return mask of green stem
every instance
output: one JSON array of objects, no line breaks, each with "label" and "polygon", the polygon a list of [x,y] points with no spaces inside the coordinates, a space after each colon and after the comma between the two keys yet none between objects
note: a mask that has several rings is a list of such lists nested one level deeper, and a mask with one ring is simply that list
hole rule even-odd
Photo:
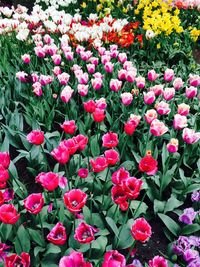
[{"label": "green stem", "polygon": [[69,191],[71,189],[70,184],[69,177],[68,168],[67,170],[67,166],[68,165],[64,164],[65,170],[65,174],[67,179],[68,187]]},{"label": "green stem", "polygon": [[136,216],[137,212],[142,204],[145,197],[147,193],[147,191],[146,191],[141,200],[138,206],[134,212],[133,215],[133,219],[135,219],[135,214]]},{"label": "green stem", "polygon": [[103,187],[103,191],[102,204],[102,209],[104,206],[105,194],[107,181],[109,172],[109,166],[107,170],[106,176]]},{"label": "green stem", "polygon": [[38,216],[40,223],[42,233],[43,239],[44,237],[44,230],[42,220],[40,213],[39,212]]},{"label": "green stem", "polygon": [[51,172],[51,169],[49,164],[48,161],[46,154],[42,145],[40,145],[42,151],[43,157],[47,165],[50,172]]}]

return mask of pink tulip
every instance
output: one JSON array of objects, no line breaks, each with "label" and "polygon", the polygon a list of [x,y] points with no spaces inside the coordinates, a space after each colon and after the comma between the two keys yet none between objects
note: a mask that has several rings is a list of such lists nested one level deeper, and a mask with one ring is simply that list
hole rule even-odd
[{"label": "pink tulip", "polygon": [[126,80],[131,83],[133,83],[135,80],[137,73],[135,70],[135,69],[131,70],[128,70],[126,76]]},{"label": "pink tulip", "polygon": [[171,69],[166,69],[164,73],[164,80],[167,82],[171,82],[173,80],[174,76],[174,71]]},{"label": "pink tulip", "polygon": [[55,54],[52,56],[52,59],[55,65],[60,65],[62,60],[61,55]]},{"label": "pink tulip", "polygon": [[114,64],[110,62],[107,62],[104,66],[105,71],[108,73],[112,73],[114,68]]},{"label": "pink tulip", "polygon": [[139,89],[143,89],[145,86],[145,78],[141,76],[139,76],[134,80],[136,81],[136,85]]},{"label": "pink tulip", "polygon": [[95,89],[93,90],[100,90],[103,84],[103,83],[102,79],[98,78],[94,78],[96,79],[91,79],[91,83],[93,88]]},{"label": "pink tulip", "polygon": [[123,93],[122,92],[121,97],[122,103],[126,106],[130,105],[132,103],[133,99],[133,95],[131,93],[127,92]]},{"label": "pink tulip", "polygon": [[179,115],[181,114],[177,114],[174,116],[173,125],[174,129],[180,130],[186,127],[187,127],[188,123],[187,125],[187,117],[185,116]]},{"label": "pink tulip", "polygon": [[92,74],[95,72],[95,65],[93,64],[87,64],[86,66],[89,73]]},{"label": "pink tulip", "polygon": [[88,73],[84,73],[80,75],[77,77],[79,83],[82,84],[87,84],[89,79]]},{"label": "pink tulip", "polygon": [[88,89],[89,85],[82,84],[78,84],[77,89],[78,89],[78,93],[82,96],[84,97],[85,96],[88,94]]},{"label": "pink tulip", "polygon": [[172,87],[170,88],[165,88],[163,92],[163,96],[166,101],[169,101],[170,100],[174,97],[175,93],[175,89]]},{"label": "pink tulip", "polygon": [[148,80],[151,81],[155,81],[158,77],[159,75],[154,71],[156,70],[151,70],[149,71],[148,72]]},{"label": "pink tulip", "polygon": [[146,93],[144,92],[143,91],[144,99],[145,104],[150,105],[155,101],[155,93],[152,91],[150,91]]},{"label": "pink tulip", "polygon": [[180,104],[178,106],[178,114],[185,116],[187,116],[188,115],[190,110],[190,106],[184,103]]},{"label": "pink tulip", "polygon": [[29,54],[25,54],[21,56],[22,59],[25,64],[29,64],[31,62],[30,55]]},{"label": "pink tulip", "polygon": [[32,84],[33,91],[36,96],[41,96],[43,94],[42,87],[41,83],[40,82],[36,82]]},{"label": "pink tulip", "polygon": [[165,124],[157,119],[154,119],[151,124],[150,127],[150,131],[153,135],[157,136],[161,136],[167,132],[168,131],[168,127],[165,126]]},{"label": "pink tulip", "polygon": [[193,129],[185,128],[183,130],[182,136],[184,141],[188,144],[192,144],[197,142],[200,138],[200,132],[196,132],[195,134],[195,131]]},{"label": "pink tulip", "polygon": [[53,70],[53,74],[56,76],[57,76],[62,73],[62,72],[59,66],[55,66]]},{"label": "pink tulip", "polygon": [[173,87],[176,89],[174,90],[178,90],[176,91],[180,90],[180,89],[183,85],[184,83],[181,78],[176,78],[173,83]]},{"label": "pink tulip", "polygon": [[153,91],[155,94],[155,96],[159,96],[159,95],[163,94],[163,90],[164,86],[160,84],[156,85],[152,87],[149,88],[149,91]]},{"label": "pink tulip", "polygon": [[62,72],[64,73],[59,74],[57,77],[59,81],[60,84],[63,85],[67,85],[67,84],[69,81],[70,75],[68,73]]},{"label": "pink tulip", "polygon": [[70,86],[66,86],[61,92],[61,96],[60,94],[61,99],[64,103],[68,103],[71,98],[74,91]]},{"label": "pink tulip", "polygon": [[156,109],[159,115],[168,115],[170,113],[171,109],[169,108],[169,104],[163,101],[162,101],[157,104],[156,105]]},{"label": "pink tulip", "polygon": [[119,53],[118,56],[118,61],[123,64],[123,63],[127,61],[127,57],[126,53]]},{"label": "pink tulip", "polygon": [[92,57],[88,60],[92,63],[90,64],[94,64],[96,67],[98,65],[99,61],[100,60],[96,57]]},{"label": "pink tulip", "polygon": [[186,97],[190,99],[190,98],[194,98],[197,94],[197,88],[192,86],[191,86],[187,88],[186,89],[186,93],[185,91]]},{"label": "pink tulip", "polygon": [[121,89],[122,83],[122,81],[120,81],[117,79],[111,79],[110,82],[110,89],[115,92],[117,92]]},{"label": "pink tulip", "polygon": [[148,124],[151,124],[153,120],[157,119],[157,114],[156,110],[152,109],[151,109],[147,111],[144,116],[145,120]]},{"label": "pink tulip", "polygon": [[125,80],[126,79],[127,71],[123,69],[120,69],[118,72],[118,79],[121,80]]},{"label": "pink tulip", "polygon": [[109,62],[110,62],[111,58],[111,57],[107,55],[103,55],[102,57],[101,55],[101,61],[103,65],[104,65]]},{"label": "pink tulip", "polygon": [[178,150],[178,146],[179,142],[178,139],[172,138],[168,144],[167,143],[167,148],[168,152],[172,153],[176,153]]},{"label": "pink tulip", "polygon": [[198,75],[194,75],[190,74],[189,76],[189,80],[190,86],[198,87],[200,84],[200,76]]}]

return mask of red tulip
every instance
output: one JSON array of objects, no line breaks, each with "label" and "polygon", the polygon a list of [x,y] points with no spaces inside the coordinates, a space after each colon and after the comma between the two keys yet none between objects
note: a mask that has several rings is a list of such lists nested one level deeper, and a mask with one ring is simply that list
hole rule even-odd
[{"label": "red tulip", "polygon": [[141,187],[143,183],[141,179],[138,179],[134,177],[131,177],[127,179],[123,184],[123,188],[128,198],[132,200],[137,198],[140,192]]},{"label": "red tulip", "polygon": [[151,155],[147,154],[145,157],[140,160],[139,165],[139,169],[141,172],[145,172],[149,175],[154,175],[157,171],[157,167],[158,163],[157,160],[154,159]]},{"label": "red tulip", "polygon": [[96,108],[96,104],[94,100],[89,100],[89,101],[82,103],[84,104],[84,108],[86,112],[91,113],[93,113],[94,112]]},{"label": "red tulip", "polygon": [[27,139],[29,143],[31,143],[35,145],[41,145],[44,141],[44,133],[42,131],[38,130],[34,130],[32,131],[27,135]]},{"label": "red tulip", "polygon": [[5,183],[9,178],[9,174],[8,170],[3,167],[3,165],[0,165],[0,181],[1,183]]},{"label": "red tulip", "polygon": [[77,228],[76,228],[74,237],[79,243],[83,244],[87,243],[91,243],[94,239],[94,233],[98,231],[93,227],[89,225],[84,222],[81,222]]},{"label": "red tulip", "polygon": [[71,252],[69,256],[66,256],[62,257],[59,263],[59,267],[93,267],[93,265],[91,263],[87,262],[86,263],[83,257],[83,254],[81,252],[77,252],[73,251],[75,252]]},{"label": "red tulip", "polygon": [[110,148],[116,147],[117,146],[119,141],[118,142],[118,137],[117,133],[110,132],[105,134],[104,134],[102,138],[103,143],[103,147]]},{"label": "red tulip", "polygon": [[0,206],[0,220],[5,224],[15,224],[18,220],[20,216],[20,214],[18,214],[16,209],[15,208],[13,204],[2,204],[4,205]]},{"label": "red tulip", "polygon": [[51,150],[51,154],[55,159],[57,161],[61,164],[66,164],[69,160],[70,156],[69,158],[69,153],[68,149],[64,146],[62,145],[60,145],[52,151]]},{"label": "red tulip", "polygon": [[29,267],[30,265],[30,255],[28,253],[22,252],[20,256],[16,255],[18,254],[13,254],[9,256],[6,256],[5,261],[5,267],[15,267],[19,266],[24,267]]},{"label": "red tulip", "polygon": [[126,262],[125,257],[116,250],[113,250],[106,252],[104,256],[104,260],[102,266],[103,267],[126,267]]},{"label": "red tulip", "polygon": [[6,182],[1,182],[0,180],[0,189],[4,189],[6,186]]},{"label": "red tulip", "polygon": [[94,112],[92,113],[93,119],[95,122],[102,123],[100,122],[104,121],[105,117],[106,117],[105,112],[103,109],[96,108]]},{"label": "red tulip", "polygon": [[69,191],[64,194],[64,202],[68,210],[73,213],[77,213],[81,211],[81,210],[84,206],[86,202],[87,198],[87,197],[86,193],[85,193],[79,189],[74,189]]},{"label": "red tulip", "polygon": [[124,169],[124,167],[122,167],[116,171],[112,174],[112,182],[117,185],[122,185],[123,182],[127,180],[130,176],[129,172]]},{"label": "red tulip", "polygon": [[32,194],[27,197],[24,201],[24,205],[26,209],[29,213],[36,214],[37,214],[42,210],[44,203],[44,199],[41,193],[36,193],[38,194]]},{"label": "red tulip", "polygon": [[0,207],[3,203],[4,205],[4,200],[5,202],[4,197],[4,196],[1,190],[0,192]]},{"label": "red tulip", "polygon": [[74,120],[69,120],[71,121],[64,121],[64,122],[61,126],[61,127],[64,131],[66,134],[74,135],[73,134],[75,133],[76,129],[77,128]]},{"label": "red tulip", "polygon": [[145,243],[150,238],[152,233],[151,228],[151,227],[148,223],[144,218],[139,218],[135,220],[134,224],[133,224],[131,229],[131,233],[134,239],[143,242],[141,243]]},{"label": "red tulip", "polygon": [[10,157],[8,152],[0,152],[0,165],[1,165],[6,169],[9,167],[10,163]]},{"label": "red tulip", "polygon": [[66,241],[67,237],[65,228],[61,222],[58,222],[52,229],[48,235],[47,236],[47,240],[56,245],[64,245]]},{"label": "red tulip", "polygon": [[125,123],[124,128],[124,132],[128,135],[133,135],[133,133],[134,133],[136,128],[135,125],[136,124],[134,124],[130,121],[129,121]]},{"label": "red tulip", "polygon": [[166,259],[161,256],[156,256],[151,260],[149,262],[149,267],[168,267],[168,264]]},{"label": "red tulip", "polygon": [[92,167],[92,171],[97,173],[102,171],[108,167],[108,164],[106,158],[105,158],[101,156],[102,157],[97,157],[95,160],[93,159],[90,160],[90,163]]},{"label": "red tulip", "polygon": [[60,144],[60,146],[61,146],[65,147],[68,151],[69,155],[71,155],[75,154],[77,150],[79,147],[79,145],[77,144],[75,139],[71,138],[70,139],[62,141]]},{"label": "red tulip", "polygon": [[125,203],[127,199],[127,195],[123,188],[123,187],[116,185],[117,186],[113,186],[111,190],[111,194],[113,202],[118,205],[120,205],[124,203],[124,201]]},{"label": "red tulip", "polygon": [[89,172],[88,169],[84,168],[80,168],[78,171],[78,175],[79,177],[85,179],[83,178],[87,178]]},{"label": "red tulip", "polygon": [[85,136],[81,134],[78,135],[74,137],[73,138],[78,146],[78,150],[83,151],[85,148],[88,142],[88,137]]},{"label": "red tulip", "polygon": [[109,149],[111,150],[107,150],[104,152],[106,160],[107,160],[108,165],[112,165],[110,166],[117,164],[115,163],[119,162],[120,158],[119,157],[119,153],[113,149]]},{"label": "red tulip", "polygon": [[46,190],[51,191],[55,190],[58,187],[59,183],[59,175],[55,173],[51,172],[45,173],[43,172],[39,174],[36,178],[36,182],[40,183]]}]

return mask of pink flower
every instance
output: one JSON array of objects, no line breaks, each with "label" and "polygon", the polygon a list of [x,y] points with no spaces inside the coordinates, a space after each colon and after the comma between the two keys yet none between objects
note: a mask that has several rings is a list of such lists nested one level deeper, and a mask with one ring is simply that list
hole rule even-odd
[{"label": "pink flower", "polygon": [[155,96],[159,96],[159,95],[163,94],[163,90],[164,86],[160,84],[159,85],[155,85],[155,86],[149,88],[149,91],[153,91],[155,94]]},{"label": "pink flower", "polygon": [[94,112],[92,114],[93,120],[98,123],[100,123],[105,119],[106,115],[104,110],[102,109],[96,108]]},{"label": "pink flower", "polygon": [[112,251],[107,251],[104,256],[104,260],[102,266],[103,267],[125,267],[126,265],[126,261],[125,257],[116,250],[110,250]]},{"label": "pink flower", "polygon": [[167,132],[168,131],[168,127],[165,126],[165,124],[157,119],[154,119],[151,124],[150,127],[150,131],[153,135],[157,136],[161,136]]},{"label": "pink flower", "polygon": [[64,52],[65,56],[68,61],[72,61],[74,57],[74,53],[70,51],[66,51],[68,52]]},{"label": "pink flower", "polygon": [[178,139],[172,138],[168,144],[167,143],[167,148],[168,152],[172,153],[176,153],[178,150],[178,146],[179,142]]},{"label": "pink flower", "polygon": [[94,90],[98,90],[101,89],[101,88],[103,84],[103,82],[101,78],[94,78],[96,79],[91,79],[91,83]]},{"label": "pink flower", "polygon": [[182,103],[178,105],[178,114],[186,116],[188,115],[190,110],[190,106],[184,103]]},{"label": "pink flower", "polygon": [[200,132],[196,132],[195,134],[195,131],[193,129],[185,128],[183,130],[182,136],[184,141],[188,144],[192,144],[197,142],[200,138]]},{"label": "pink flower", "polygon": [[52,57],[52,59],[55,65],[60,65],[62,60],[61,55],[57,54],[54,54]]},{"label": "pink flower", "polygon": [[148,80],[151,81],[155,81],[159,75],[154,71],[156,70],[152,70],[148,71]]},{"label": "pink flower", "polygon": [[190,86],[198,87],[200,84],[200,76],[198,75],[194,75],[190,74],[189,76],[189,80]]},{"label": "pink flower", "polygon": [[62,190],[63,189],[67,186],[67,179],[66,178],[62,176],[63,177],[59,177],[59,186]]},{"label": "pink flower", "polygon": [[40,82],[42,86],[47,86],[45,85],[51,84],[54,78],[52,76],[48,75],[41,75],[40,78]]},{"label": "pink flower", "polygon": [[68,149],[65,146],[61,145],[60,145],[52,151],[51,150],[51,154],[55,159],[57,161],[61,164],[66,164],[69,160],[69,155],[70,157]]},{"label": "pink flower", "polygon": [[190,98],[194,98],[197,94],[197,88],[192,86],[188,87],[186,89],[185,95],[186,93],[186,97],[190,99]]},{"label": "pink flower", "polygon": [[110,62],[107,62],[104,66],[105,71],[108,73],[112,73],[114,68],[114,64]]},{"label": "pink flower", "polygon": [[132,69],[127,71],[126,76],[126,80],[131,83],[133,83],[135,80],[137,73],[136,69],[134,68]]},{"label": "pink flower", "polygon": [[38,174],[36,178],[35,177],[36,182],[41,184],[43,188],[49,191],[53,191],[54,190],[58,187],[59,183],[59,175],[55,173],[51,172],[46,173],[42,172],[43,173]]},{"label": "pink flower", "polygon": [[19,71],[21,72],[17,72],[16,75],[16,76],[21,82],[26,83],[27,82],[27,78],[28,74],[23,71]]},{"label": "pink flower", "polygon": [[96,57],[92,57],[88,60],[92,63],[90,64],[94,64],[96,67],[98,65],[99,59]]},{"label": "pink flower", "polygon": [[134,73],[135,71],[137,74],[137,70],[133,67],[133,63],[130,61],[125,61],[123,65],[123,68],[128,71],[129,70],[134,69]]},{"label": "pink flower", "polygon": [[44,141],[44,133],[42,131],[38,130],[34,130],[30,132],[27,136],[27,140],[28,142],[33,144],[36,145],[41,145]]},{"label": "pink flower", "polygon": [[151,109],[147,111],[144,116],[145,120],[148,124],[151,124],[154,119],[157,119],[157,114],[156,110],[152,109]]},{"label": "pink flower", "polygon": [[123,69],[120,69],[118,72],[118,79],[121,80],[125,80],[126,79],[127,71]]},{"label": "pink flower", "polygon": [[105,157],[99,156],[101,157],[97,157],[95,160],[93,159],[90,160],[90,163],[92,167],[92,171],[96,173],[100,172],[104,170],[108,167],[108,165],[107,161]]},{"label": "pink flower", "polygon": [[110,56],[106,55],[102,55],[101,57],[101,61],[104,66],[107,62],[110,62],[111,58]]},{"label": "pink flower", "polygon": [[64,131],[66,133],[72,135],[75,133],[76,129],[77,128],[74,120],[69,120],[71,121],[64,121],[64,122],[61,126],[61,127]]},{"label": "pink flower", "polygon": [[103,110],[106,109],[107,105],[106,100],[105,98],[101,98],[97,100],[95,100],[96,108],[103,109]]},{"label": "pink flower", "polygon": [[58,222],[51,230],[49,234],[47,236],[47,240],[52,243],[56,245],[64,245],[66,241],[67,237],[66,233],[66,229],[65,228],[61,222]]},{"label": "pink flower", "polygon": [[127,57],[126,53],[119,53],[118,56],[118,61],[123,64],[123,63],[127,61]]},{"label": "pink flower", "polygon": [[63,72],[63,73],[57,75],[57,77],[59,81],[60,84],[63,85],[67,85],[68,81],[69,81],[70,75],[67,73]]},{"label": "pink flower", "polygon": [[174,90],[178,90],[176,91],[180,90],[180,89],[183,85],[184,83],[181,78],[176,78],[173,83],[173,87],[176,89]]},{"label": "pink flower", "polygon": [[174,76],[174,71],[171,69],[169,69],[167,68],[164,73],[164,80],[167,82],[171,82],[173,80]]},{"label": "pink flower", "polygon": [[56,76],[57,76],[62,73],[62,72],[59,66],[55,66],[53,70],[53,74]]},{"label": "pink flower", "polygon": [[88,100],[88,101],[83,103],[85,111],[89,113],[93,113],[95,111],[96,107],[96,102],[95,104],[94,100]]},{"label": "pink flower", "polygon": [[119,141],[118,138],[118,134],[113,132],[109,132],[105,134],[104,134],[102,138],[103,144],[102,143],[103,147],[109,148],[112,148],[117,146]]},{"label": "pink flower", "polygon": [[143,89],[145,86],[145,78],[141,76],[139,76],[134,80],[136,81],[136,85],[139,89]]},{"label": "pink flower", "polygon": [[168,264],[166,259],[165,259],[161,256],[156,256],[151,260],[149,262],[149,267],[168,267]]},{"label": "pink flower", "polygon": [[169,101],[170,100],[174,97],[175,93],[175,89],[172,87],[170,88],[165,88],[163,92],[163,96],[166,101]]},{"label": "pink flower", "polygon": [[93,267],[93,265],[91,263],[87,262],[86,263],[83,257],[83,254],[81,252],[77,252],[73,251],[74,252],[71,252],[69,256],[63,256],[60,261],[59,263],[59,267]]},{"label": "pink flower", "polygon": [[187,127],[188,123],[187,125],[187,117],[185,116],[179,115],[181,114],[177,114],[174,116],[173,125],[174,129],[179,130],[183,129],[183,128]]},{"label": "pink flower", "polygon": [[93,227],[89,225],[84,222],[81,222],[77,228],[76,227],[74,238],[75,239],[80,243],[83,244],[87,244],[91,243],[94,239],[94,233],[98,231]]},{"label": "pink flower", "polygon": [[169,104],[163,101],[159,102],[161,103],[156,104],[156,109],[158,113],[158,114],[162,115],[166,115],[170,113],[171,109],[169,108]]},{"label": "pink flower", "polygon": [[36,57],[43,58],[44,58],[46,54],[45,53],[45,49],[42,47],[38,46],[34,48],[35,54],[38,56]]},{"label": "pink flower", "polygon": [[87,65],[87,69],[90,74],[93,74],[95,71],[95,65],[93,64],[87,64],[86,67]]},{"label": "pink flower", "polygon": [[117,92],[121,89],[122,83],[122,81],[120,81],[117,79],[111,79],[110,82],[110,89],[115,92]]},{"label": "pink flower", "polygon": [[88,93],[88,89],[89,85],[82,84],[78,84],[77,89],[78,89],[78,93],[83,97],[87,95]]},{"label": "pink flower", "polygon": [[87,168],[80,168],[78,171],[78,175],[79,177],[84,179],[88,177],[89,172]]},{"label": "pink flower", "polygon": [[8,168],[10,164],[10,156],[8,152],[0,152],[0,165],[2,165],[5,169],[9,169]]},{"label": "pink flower", "polygon": [[21,56],[22,59],[25,64],[29,64],[31,60],[30,57],[30,55],[29,54],[25,54]]},{"label": "pink flower", "polygon": [[119,163],[120,157],[119,159],[119,154],[116,150],[112,149],[108,149],[110,150],[107,150],[104,152],[106,160],[107,160],[108,165],[113,166],[111,165],[115,165],[118,161]]},{"label": "pink flower", "polygon": [[130,176],[130,173],[126,170],[124,169],[126,168],[122,167],[120,168],[112,174],[112,182],[116,185],[122,185],[124,181],[125,182]]},{"label": "pink flower", "polygon": [[155,93],[152,91],[150,91],[146,93],[144,92],[143,91],[144,99],[145,104],[150,105],[155,101]]},{"label": "pink flower", "polygon": [[61,99],[64,103],[68,103],[71,98],[74,91],[70,86],[66,86],[61,92],[61,96],[60,94]]},{"label": "pink flower", "polygon": [[78,76],[77,78],[79,83],[82,84],[87,84],[89,79],[88,73],[84,73],[79,75]]},{"label": "pink flower", "polygon": [[121,97],[122,103],[126,106],[130,105],[132,103],[133,99],[133,95],[131,93],[127,92],[123,93],[122,92]]},{"label": "pink flower", "polygon": [[136,128],[139,124],[141,119],[141,116],[140,115],[130,114],[130,116],[129,121],[135,125]]},{"label": "pink flower", "polygon": [[70,156],[71,155],[75,154],[77,150],[79,147],[76,141],[75,137],[71,138],[70,138],[66,140],[63,140],[60,144],[60,146],[66,148],[68,152]]}]

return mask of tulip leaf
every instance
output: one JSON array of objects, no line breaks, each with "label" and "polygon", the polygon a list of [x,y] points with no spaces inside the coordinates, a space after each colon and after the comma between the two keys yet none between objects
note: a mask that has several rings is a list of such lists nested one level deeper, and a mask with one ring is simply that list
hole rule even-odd
[{"label": "tulip leaf", "polygon": [[182,235],[189,235],[194,233],[200,231],[200,225],[197,223],[190,225],[186,225],[185,228],[184,226],[181,232]]},{"label": "tulip leaf", "polygon": [[[115,240],[119,239],[118,244],[118,248],[120,249],[124,249],[128,248],[132,245],[133,241],[133,238],[131,234],[130,228],[126,225],[122,225],[119,230],[120,231],[120,235],[115,237],[117,237],[118,238]],[[114,242],[117,243],[117,241]],[[121,228],[122,226],[122,230]]]},{"label": "tulip leaf", "polygon": [[100,154],[100,150],[97,139],[97,135],[93,137],[92,137],[90,142],[91,152],[93,157],[99,156]]},{"label": "tulip leaf", "polygon": [[28,229],[31,239],[36,243],[42,247],[46,246],[45,245],[45,242],[43,238],[42,238],[40,233],[37,231],[32,229]]},{"label": "tulip leaf", "polygon": [[119,233],[119,231],[113,219],[109,217],[106,217],[106,221],[111,229],[112,229],[113,232],[117,237]]},{"label": "tulip leaf", "polygon": [[15,249],[17,253],[17,254],[21,254],[23,252],[27,252],[27,254],[30,250],[30,238],[27,228],[26,230],[22,224],[18,229],[17,234],[15,241]]},{"label": "tulip leaf", "polygon": [[173,235],[177,236],[180,232],[181,229],[179,225],[172,219],[168,216],[164,214],[158,213],[158,215],[168,229]]}]

